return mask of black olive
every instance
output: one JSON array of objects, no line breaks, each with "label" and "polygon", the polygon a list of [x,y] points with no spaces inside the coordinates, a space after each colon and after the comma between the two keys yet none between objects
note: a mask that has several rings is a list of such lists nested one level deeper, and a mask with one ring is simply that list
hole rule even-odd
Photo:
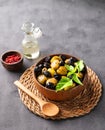
[{"label": "black olive", "polygon": [[34,71],[37,72],[41,72],[41,67],[37,66],[36,66]]},{"label": "black olive", "polygon": [[45,62],[50,62],[51,57],[49,56],[48,55],[45,59]]},{"label": "black olive", "polygon": [[43,71],[43,74],[47,77],[51,77],[51,75],[49,71]]},{"label": "black olive", "polygon": [[39,64],[38,67],[42,69],[43,68],[43,64]]},{"label": "black olive", "polygon": [[46,85],[46,88],[53,89],[54,91],[55,87],[54,84],[50,82],[49,81]]},{"label": "black olive", "polygon": [[74,67],[74,63],[78,61],[76,58],[72,57],[70,58],[65,60],[65,63],[69,65],[73,65]]},{"label": "black olive", "polygon": [[43,66],[47,68],[50,68],[50,63],[46,62],[44,62]]},{"label": "black olive", "polygon": [[70,65],[74,65],[74,63],[78,61],[76,58],[72,57],[71,56],[69,63]]},{"label": "black olive", "polygon": [[60,66],[64,66],[65,62],[64,64],[64,61],[60,61]]},{"label": "black olive", "polygon": [[65,55],[60,55],[61,59],[64,61],[67,59]]},{"label": "black olive", "polygon": [[37,66],[36,66],[34,70],[35,75],[37,76],[41,74],[41,68]]},{"label": "black olive", "polygon": [[54,74],[54,78],[58,80],[58,82],[61,78],[61,76],[57,74]]}]

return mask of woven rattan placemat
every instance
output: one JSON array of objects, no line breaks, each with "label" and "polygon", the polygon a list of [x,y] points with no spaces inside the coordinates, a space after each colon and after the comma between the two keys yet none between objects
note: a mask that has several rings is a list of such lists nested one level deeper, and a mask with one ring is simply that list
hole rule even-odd
[{"label": "woven rattan placemat", "polygon": [[[24,92],[22,90],[18,89],[20,97],[25,106],[32,112],[46,119],[64,119],[68,118],[81,116],[86,114],[90,112],[97,104],[100,98],[102,90],[102,86],[100,80],[99,81],[98,77],[95,72],[91,69],[87,67],[88,73],[88,78],[89,76],[87,83],[88,81],[88,84],[85,90],[79,94],[76,98],[71,101],[72,100],[58,102],[54,101],[50,101],[52,102],[56,104],[60,109],[60,111],[58,115],[54,117],[50,117],[43,115],[43,114],[40,110],[40,108],[37,102],[35,101]],[[49,101],[49,100],[39,93],[39,92],[36,88],[34,84],[34,74],[33,76],[34,69],[34,65],[33,65],[24,72],[20,78],[20,82],[32,92],[36,95],[42,99],[46,101]]]}]

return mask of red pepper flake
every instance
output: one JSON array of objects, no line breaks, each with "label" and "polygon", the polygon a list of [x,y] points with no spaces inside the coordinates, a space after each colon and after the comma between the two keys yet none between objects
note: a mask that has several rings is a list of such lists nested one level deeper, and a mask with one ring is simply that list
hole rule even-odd
[{"label": "red pepper flake", "polygon": [[6,63],[13,63],[17,62],[22,58],[18,55],[14,54],[13,55],[7,56],[5,60]]}]

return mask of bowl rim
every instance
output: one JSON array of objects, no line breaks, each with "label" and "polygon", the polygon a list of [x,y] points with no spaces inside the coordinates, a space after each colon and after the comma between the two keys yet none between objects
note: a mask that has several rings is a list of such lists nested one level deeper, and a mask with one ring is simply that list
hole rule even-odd
[{"label": "bowl rim", "polygon": [[[23,60],[23,56],[19,51],[13,50],[8,50],[10,51],[6,51],[2,54],[1,55],[0,59],[2,63],[6,64],[7,65],[15,65],[19,63]],[[16,53],[20,55],[20,60],[16,62],[12,63],[7,63],[3,60],[3,56],[7,54],[12,53],[13,51],[14,55]]]},{"label": "bowl rim", "polygon": [[[35,65],[36,68],[36,64],[37,65],[42,61],[48,56],[60,55],[64,55],[76,58],[78,60],[79,60],[81,59],[77,57],[70,54],[60,53],[55,53],[57,54],[52,54],[45,56],[38,61]],[[35,73],[34,71],[34,76],[35,80],[37,83],[39,85],[43,88],[48,91],[56,92],[56,90],[51,89],[44,87],[45,86],[39,83],[35,74]],[[86,71],[85,70],[85,75],[83,79],[83,82],[87,73],[87,68],[85,63],[84,63]],[[72,88],[65,91],[70,91],[71,89],[75,89],[75,87]],[[64,91],[59,91],[56,93],[60,93]],[[79,84],[75,86],[77,87],[76,88],[80,86]]]}]

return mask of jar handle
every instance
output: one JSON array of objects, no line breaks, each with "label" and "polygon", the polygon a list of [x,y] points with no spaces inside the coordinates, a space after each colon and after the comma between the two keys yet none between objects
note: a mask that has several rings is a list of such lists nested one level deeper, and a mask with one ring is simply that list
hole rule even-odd
[{"label": "jar handle", "polygon": [[41,37],[42,36],[42,32],[40,28],[38,27],[36,27],[33,32],[34,36],[36,39]]}]

